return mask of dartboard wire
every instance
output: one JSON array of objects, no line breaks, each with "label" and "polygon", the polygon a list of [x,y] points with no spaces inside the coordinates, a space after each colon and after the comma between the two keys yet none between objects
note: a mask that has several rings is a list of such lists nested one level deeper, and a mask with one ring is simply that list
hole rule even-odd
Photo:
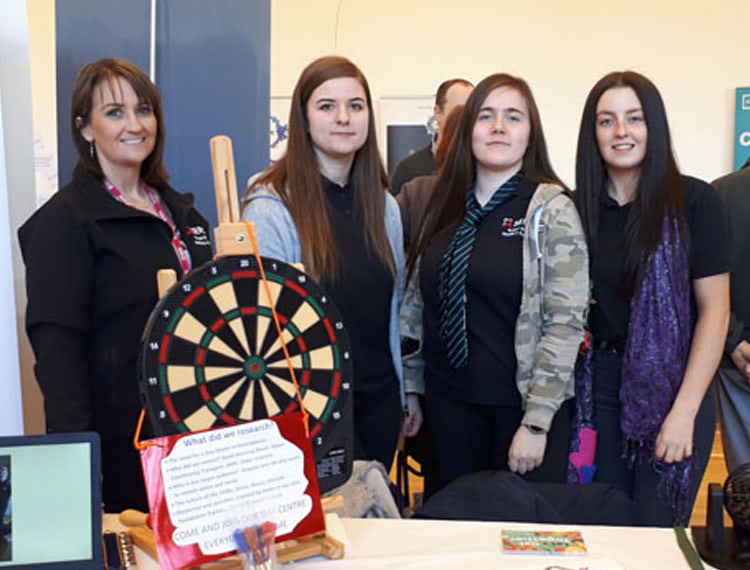
[{"label": "dartboard wire", "polygon": [[305,408],[297,381],[296,376],[287,347],[286,343],[283,337],[283,333],[275,306],[272,300],[270,289],[260,255],[256,237],[254,230],[246,220],[244,223],[254,251],[254,255],[257,262],[269,306],[272,312],[274,323],[275,324],[286,360],[295,388],[296,395],[303,418],[303,423],[306,437],[310,438],[309,421],[309,415]]}]

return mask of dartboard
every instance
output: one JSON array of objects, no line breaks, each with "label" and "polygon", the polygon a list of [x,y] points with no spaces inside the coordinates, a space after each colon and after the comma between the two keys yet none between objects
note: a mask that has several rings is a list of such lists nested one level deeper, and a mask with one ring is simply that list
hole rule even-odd
[{"label": "dartboard", "polygon": [[350,473],[353,448],[351,348],[343,320],[332,301],[310,277],[288,264],[272,259],[262,258],[270,293],[270,302],[259,273],[257,261],[253,256],[231,256],[212,261],[189,273],[159,301],[146,325],[140,359],[140,389],[155,435],[168,435],[190,432],[293,412],[299,410],[295,389],[270,306],[275,307],[305,408],[309,414],[309,426],[322,492],[344,482]]}]

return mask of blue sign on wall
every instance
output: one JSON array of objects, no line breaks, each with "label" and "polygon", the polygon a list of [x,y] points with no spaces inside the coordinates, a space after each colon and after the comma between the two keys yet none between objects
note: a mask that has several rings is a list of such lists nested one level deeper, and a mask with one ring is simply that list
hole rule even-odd
[{"label": "blue sign on wall", "polygon": [[746,161],[750,155],[750,87],[736,88],[735,136],[734,153],[734,170],[738,170]]}]

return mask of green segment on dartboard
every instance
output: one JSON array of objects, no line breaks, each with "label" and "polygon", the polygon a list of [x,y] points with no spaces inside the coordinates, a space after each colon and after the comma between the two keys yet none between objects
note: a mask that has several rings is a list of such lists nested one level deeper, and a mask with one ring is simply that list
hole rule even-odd
[{"label": "green segment on dartboard", "polygon": [[257,379],[262,378],[265,374],[266,370],[266,366],[265,361],[261,358],[257,356],[252,356],[245,362],[244,367],[244,371],[247,377],[253,379]]},{"label": "green segment on dartboard", "polygon": [[231,280],[231,277],[228,275],[224,275],[216,278],[212,280],[206,282],[207,289],[211,289],[218,285],[225,283]]},{"label": "green segment on dartboard", "polygon": [[180,306],[176,308],[172,316],[172,317],[167,325],[166,330],[170,335],[173,334],[176,327],[185,312],[184,308]]}]

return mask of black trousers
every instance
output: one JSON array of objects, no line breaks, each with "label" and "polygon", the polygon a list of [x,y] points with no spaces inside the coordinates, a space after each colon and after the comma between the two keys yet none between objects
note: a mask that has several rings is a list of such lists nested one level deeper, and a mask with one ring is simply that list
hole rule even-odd
[{"label": "black trousers", "polygon": [[354,392],[354,422],[355,440],[354,459],[379,460],[389,472],[395,455],[401,425],[402,411],[400,395],[398,384],[374,392]]},{"label": "black trousers", "polygon": [[[432,444],[436,462],[436,489],[441,488],[462,475],[482,470],[509,470],[508,454],[511,443],[523,417],[521,407],[485,405],[462,402],[446,396],[437,390],[428,390],[425,399],[427,416],[432,430]],[[566,401],[561,407],[554,419],[548,434],[544,459],[541,466],[524,477],[529,481],[562,483],[566,481],[572,401]]]},{"label": "black trousers", "polygon": [[106,512],[118,513],[126,509],[136,509],[148,513],[148,505],[139,452],[134,449],[132,438],[103,438],[101,439],[102,451],[102,488],[104,508]]},{"label": "black trousers", "polygon": [[[597,433],[595,481],[613,484],[628,495],[637,504],[643,525],[673,527],[673,510],[659,497],[658,490],[660,478],[651,461],[643,461],[630,466],[629,462],[623,455],[623,439],[620,427],[621,409],[621,400],[620,396],[622,357],[612,352],[596,351],[594,355],[594,387],[595,421]],[[692,509],[702,477],[709,459],[716,425],[716,408],[713,384],[707,392],[695,420],[694,435],[694,452],[697,461],[689,497],[689,513]],[[679,523],[687,524],[687,519]]]}]

